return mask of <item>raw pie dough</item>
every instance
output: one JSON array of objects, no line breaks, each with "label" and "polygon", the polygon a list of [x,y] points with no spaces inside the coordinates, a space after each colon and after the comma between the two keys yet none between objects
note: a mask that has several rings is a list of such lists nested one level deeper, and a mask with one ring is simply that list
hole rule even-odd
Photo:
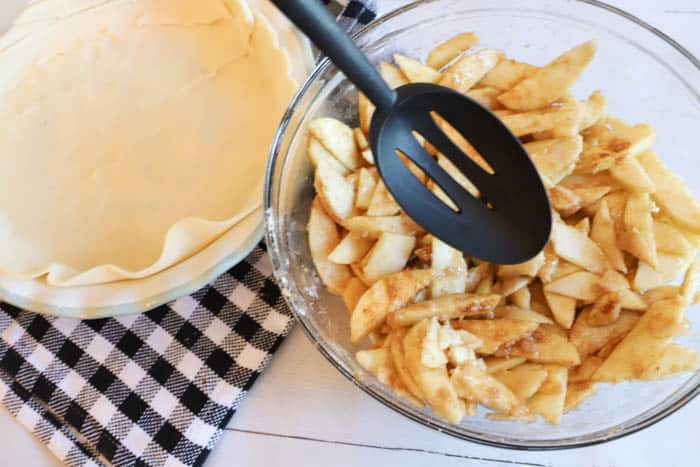
[{"label": "raw pie dough", "polygon": [[20,278],[43,278],[51,285],[64,286],[95,284],[150,276],[179,262],[201,250],[261,204],[264,164],[275,129],[298,84],[292,76],[289,58],[270,23],[242,0],[45,0],[32,2],[8,33],[0,39],[0,273]]}]

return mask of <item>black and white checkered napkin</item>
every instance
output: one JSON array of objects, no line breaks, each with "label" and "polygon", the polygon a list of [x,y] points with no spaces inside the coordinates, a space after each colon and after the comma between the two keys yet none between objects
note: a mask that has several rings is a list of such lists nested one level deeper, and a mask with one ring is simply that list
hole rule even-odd
[{"label": "black and white checkered napkin", "polygon": [[[42,316],[0,304],[0,399],[13,416],[42,442],[63,462],[71,466],[129,465],[172,466],[201,465],[217,442],[236,409],[291,327],[293,319],[272,277],[272,270],[264,245],[260,245],[248,258],[202,290],[144,314],[90,321]],[[373,20],[372,2],[349,1],[343,8],[332,1],[330,6],[341,13],[340,20],[350,28]]]}]

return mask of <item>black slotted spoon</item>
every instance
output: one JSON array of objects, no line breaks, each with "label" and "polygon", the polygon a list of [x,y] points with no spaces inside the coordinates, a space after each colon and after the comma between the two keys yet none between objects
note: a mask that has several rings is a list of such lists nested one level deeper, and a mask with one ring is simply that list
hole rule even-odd
[{"label": "black slotted spoon", "polygon": [[[376,106],[370,129],[370,143],[378,170],[385,184],[402,209],[428,232],[467,255],[498,264],[521,263],[537,255],[548,242],[552,226],[552,215],[546,190],[533,163],[519,141],[497,117],[472,99],[443,86],[421,83],[404,85],[394,90],[390,89],[374,67],[318,0],[273,0],[277,7],[317,45]],[[456,166],[479,190],[480,198],[475,198],[447,173],[413,136],[414,131],[421,135]],[[469,141],[486,160],[495,173],[486,172],[461,150],[440,128],[432,116],[438,114]],[[397,154],[397,150],[404,154],[438,185],[457,208],[457,212],[437,198],[409,169]]]}]

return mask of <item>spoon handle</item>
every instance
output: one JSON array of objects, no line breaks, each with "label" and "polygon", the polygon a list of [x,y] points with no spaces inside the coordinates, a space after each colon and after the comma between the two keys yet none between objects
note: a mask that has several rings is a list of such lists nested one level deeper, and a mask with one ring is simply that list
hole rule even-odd
[{"label": "spoon handle", "polygon": [[330,58],[345,74],[374,104],[380,110],[388,110],[393,104],[396,98],[396,93],[388,87],[380,75],[362,52],[336,22],[333,17],[319,0],[273,0],[274,4]]}]

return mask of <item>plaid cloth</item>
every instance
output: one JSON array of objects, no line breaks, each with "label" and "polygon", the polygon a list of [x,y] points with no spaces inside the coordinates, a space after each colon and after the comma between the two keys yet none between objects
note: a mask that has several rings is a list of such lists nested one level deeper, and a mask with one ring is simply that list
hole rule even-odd
[{"label": "plaid cloth", "polygon": [[[13,416],[53,452],[63,462],[71,466],[98,466],[107,465],[192,466],[201,465],[217,442],[236,409],[290,329],[293,319],[272,277],[271,265],[262,243],[248,258],[202,290],[144,314],[117,318],[88,321],[44,316],[20,310],[6,304],[0,305],[0,399]],[[353,0],[342,5],[340,21],[351,28],[371,20],[375,15],[364,4]]]}]

